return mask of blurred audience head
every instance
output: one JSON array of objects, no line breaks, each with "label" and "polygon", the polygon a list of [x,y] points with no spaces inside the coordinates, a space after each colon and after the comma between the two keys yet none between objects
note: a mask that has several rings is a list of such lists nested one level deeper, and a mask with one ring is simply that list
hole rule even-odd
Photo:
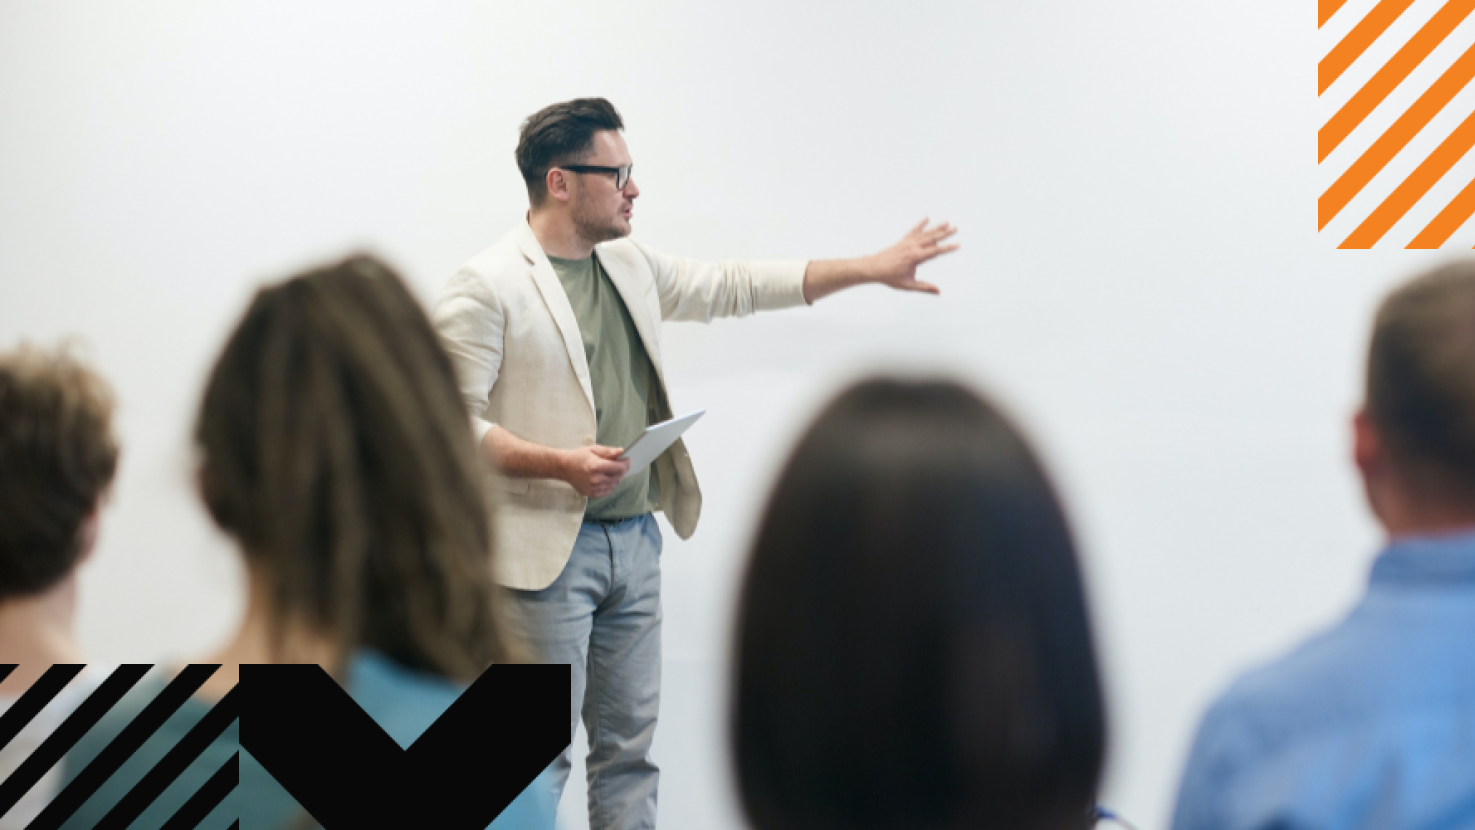
[{"label": "blurred audience head", "polygon": [[1365,403],[1355,422],[1355,454],[1374,510],[1393,534],[1445,530],[1475,524],[1475,261],[1463,261],[1434,269],[1397,288],[1382,303],[1375,318],[1367,365]]},{"label": "blurred audience head", "polygon": [[500,653],[492,611],[491,530],[480,468],[451,367],[423,311],[396,274],[373,258],[358,256],[258,291],[209,376],[194,436],[201,455],[199,478],[202,497],[219,526],[238,541],[245,557],[255,600],[265,603],[276,626],[298,626],[334,643],[342,655],[361,645],[376,649],[402,664],[455,679],[472,680]]},{"label": "blurred audience head", "polygon": [[732,734],[742,800],[753,825],[761,830],[800,828],[1060,828],[1085,826],[1101,772],[1105,738],[1103,704],[1077,555],[1060,503],[1037,459],[1017,430],[986,401],[956,383],[882,380],[863,382],[840,395],[819,415],[788,460],[767,505],[741,592]]},{"label": "blurred audience head", "polygon": [[113,394],[103,379],[64,350],[44,350],[25,346],[0,355],[0,602],[41,593],[59,584],[89,551],[95,539],[98,507],[113,479],[118,459],[118,446],[112,430]]}]

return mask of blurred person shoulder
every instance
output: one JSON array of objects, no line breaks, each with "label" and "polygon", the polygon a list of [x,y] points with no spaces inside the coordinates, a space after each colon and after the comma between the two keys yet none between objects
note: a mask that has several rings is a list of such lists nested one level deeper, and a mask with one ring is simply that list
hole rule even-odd
[{"label": "blurred person shoulder", "polygon": [[[1341,651],[1335,629],[1322,633],[1281,656],[1241,674],[1216,697],[1197,725],[1179,786],[1172,824],[1173,830],[1221,830],[1262,827],[1290,801],[1285,791],[1295,786],[1294,777],[1285,775],[1284,760],[1316,749],[1307,732],[1328,732],[1329,723],[1316,723],[1318,696],[1323,686],[1319,666],[1341,662],[1330,657]],[[1276,789],[1279,798],[1265,799],[1267,775],[1282,778],[1286,786]]]},{"label": "blurred person shoulder", "polygon": [[1276,658],[1260,664],[1241,674],[1217,696],[1205,715],[1195,744],[1213,752],[1217,766],[1226,770],[1253,759],[1258,760],[1286,751],[1305,739],[1307,733],[1334,727],[1349,714],[1326,697],[1329,683],[1342,687],[1356,677],[1355,645],[1348,636],[1343,621],[1319,633]]},{"label": "blurred person shoulder", "polygon": [[[1419,635],[1417,626],[1401,626],[1364,600],[1342,619],[1281,655],[1242,674],[1220,694],[1205,714],[1195,735],[1178,797],[1173,830],[1283,826],[1352,827],[1347,817],[1363,817],[1367,803],[1380,802],[1383,797],[1366,789],[1394,770],[1408,772],[1432,760],[1439,733],[1456,734],[1457,724],[1475,714],[1475,700],[1448,686],[1475,678],[1475,651],[1471,651],[1463,672],[1449,665],[1441,645]],[[1475,767],[1460,773],[1451,765],[1449,784],[1462,777],[1475,784]],[[1398,826],[1423,827],[1414,815],[1401,815]],[[1468,748],[1445,757],[1474,759]],[[1430,660],[1444,662],[1444,668],[1431,675]],[[1464,713],[1450,710],[1464,699]]]}]

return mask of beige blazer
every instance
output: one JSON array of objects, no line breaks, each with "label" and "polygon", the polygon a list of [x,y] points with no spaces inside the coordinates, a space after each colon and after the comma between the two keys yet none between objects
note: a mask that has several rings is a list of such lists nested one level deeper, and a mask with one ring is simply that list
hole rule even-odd
[{"label": "beige blazer", "polygon": [[[596,421],[590,377],[577,321],[563,288],[530,227],[525,222],[460,267],[446,284],[432,312],[433,321],[453,362],[478,444],[495,423],[526,440],[562,449],[595,443]],[[806,261],[705,263],[661,254],[628,239],[597,245],[596,255],[624,301],[654,367],[659,389],[654,390],[656,418],[672,418],[664,377],[660,338],[660,321],[703,321],[804,304],[802,285]],[[496,578],[501,585],[539,591],[558,578],[571,553],[588,500],[562,480],[495,478],[498,491]],[[702,497],[685,443],[679,440],[653,464],[661,508],[680,538],[689,538],[697,526]]]}]

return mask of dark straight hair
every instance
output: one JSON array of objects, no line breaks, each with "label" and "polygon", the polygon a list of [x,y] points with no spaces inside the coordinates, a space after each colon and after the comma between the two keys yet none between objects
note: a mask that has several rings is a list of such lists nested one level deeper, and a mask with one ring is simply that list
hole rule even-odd
[{"label": "dark straight hair", "polygon": [[1056,494],[1021,434],[987,402],[954,382],[877,379],[850,388],[829,405],[800,440],[772,492],[752,552],[740,599],[732,731],[742,802],[758,830],[813,828],[1058,828],[1086,826],[1102,767],[1105,741],[1103,702],[1075,547]]},{"label": "dark straight hair", "polygon": [[590,151],[596,132],[623,129],[623,120],[613,105],[604,98],[581,98],[551,105],[528,117],[522,125],[515,155],[518,166],[527,187],[531,204],[536,207],[542,204],[548,194],[546,179],[548,171],[557,164],[578,161]]},{"label": "dark straight hair", "polygon": [[483,489],[483,476],[450,363],[423,311],[396,274],[375,259],[360,255],[258,291],[209,377],[194,436],[202,455],[200,479],[204,500],[218,524],[241,544],[249,569],[266,592],[274,622],[304,625],[335,642],[345,657],[358,646],[374,648],[403,665],[459,680],[474,680],[502,650],[493,617],[492,531]]}]

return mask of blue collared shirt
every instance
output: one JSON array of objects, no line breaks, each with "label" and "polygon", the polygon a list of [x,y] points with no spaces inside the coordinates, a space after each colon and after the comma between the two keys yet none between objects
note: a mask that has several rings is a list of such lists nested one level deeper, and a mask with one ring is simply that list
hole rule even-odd
[{"label": "blue collared shirt", "polygon": [[1179,791],[1173,830],[1202,830],[1399,828],[1403,830],[1475,828],[1475,534],[1394,541],[1375,561],[1366,595],[1346,619],[1273,664],[1245,675],[1209,710],[1200,727]]}]

